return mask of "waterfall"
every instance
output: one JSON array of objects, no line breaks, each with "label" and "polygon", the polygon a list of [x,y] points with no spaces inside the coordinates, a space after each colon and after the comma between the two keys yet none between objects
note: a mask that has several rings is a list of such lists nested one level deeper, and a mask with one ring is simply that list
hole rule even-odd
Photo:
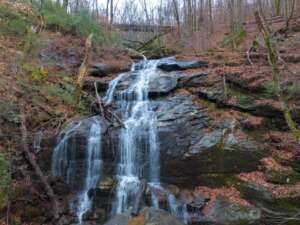
[{"label": "waterfall", "polygon": [[[117,173],[118,184],[115,197],[113,202],[112,215],[124,212],[130,209],[133,205],[141,180],[146,179],[149,186],[165,194],[169,205],[168,210],[174,215],[181,218],[186,222],[184,218],[184,207],[179,208],[175,196],[164,189],[160,183],[160,159],[159,142],[157,132],[157,122],[156,113],[152,110],[152,106],[148,96],[150,82],[160,74],[157,67],[159,60],[145,60],[133,65],[130,73],[125,74],[121,74],[114,80],[110,84],[105,99],[106,103],[111,104],[114,100],[126,128],[121,130],[119,137],[119,144],[118,148],[119,158]],[[125,90],[117,91],[118,84],[124,79],[128,78],[130,74],[134,79]],[[159,208],[159,202],[158,197],[155,192],[151,192],[152,207]]]},{"label": "waterfall", "polygon": [[[89,133],[87,137],[87,142],[85,154],[84,165],[84,180],[82,186],[75,197],[71,202],[71,209],[76,215],[78,219],[78,223],[81,224],[83,216],[91,207],[91,200],[88,194],[89,190],[96,188],[98,182],[101,176],[102,167],[101,150],[101,143],[102,139],[101,130],[101,125],[100,121],[94,118],[90,127]],[[52,172],[54,176],[64,177],[67,183],[71,184],[71,186],[75,185],[79,185],[79,181],[76,182],[76,175],[75,175],[78,166],[75,162],[76,152],[76,147],[74,146],[69,147],[70,143],[72,146],[72,140],[75,136],[82,123],[81,121],[77,123],[71,123],[67,128],[60,136],[61,136],[55,149],[54,150],[52,161]]]},{"label": "waterfall", "polygon": [[[160,153],[157,126],[157,117],[152,104],[149,98],[149,85],[160,73],[157,67],[160,60],[147,60],[145,59],[132,66],[131,72],[121,74],[115,79],[111,81],[104,100],[107,106],[114,103],[117,109],[116,111],[121,117],[124,124],[124,128],[120,129],[118,140],[118,161],[116,170],[117,186],[115,195],[112,204],[112,215],[128,211],[133,205],[142,180],[146,180],[151,191],[151,195],[152,207],[159,208],[164,206],[160,205],[159,193],[163,193],[167,200],[169,212],[187,222],[187,215],[186,206],[182,204],[178,204],[176,197],[171,193],[163,188],[160,182]],[[67,183],[76,190],[76,195],[71,201],[71,208],[78,218],[78,223],[81,224],[85,213],[93,206],[89,194],[90,190],[96,188],[97,184],[101,178],[103,165],[102,158],[102,136],[101,121],[95,117],[88,119],[89,123],[85,120],[71,123],[65,130],[61,132],[58,142],[54,150],[52,158],[52,175],[64,178]],[[78,135],[86,138],[85,157],[82,161],[82,149],[75,144],[78,143]],[[125,79],[129,79],[121,85],[123,87],[119,91],[119,86]],[[96,85],[96,97],[100,98]],[[83,170],[83,174],[77,173]]]},{"label": "waterfall", "polygon": [[[143,69],[135,71],[136,64],[133,67],[132,72],[136,76],[135,80],[131,83],[127,89],[116,95],[116,103],[120,111],[125,127],[120,133],[119,142],[119,161],[117,171],[118,186],[116,196],[113,205],[113,214],[123,212],[129,209],[133,204],[140,182],[140,178],[146,178],[150,182],[159,182],[159,153],[156,128],[156,115],[151,109],[150,102],[148,98],[148,87],[152,77],[156,75],[156,63],[143,60],[138,67]],[[112,81],[111,89],[108,89],[107,96],[112,96],[114,94],[117,84],[114,82],[119,82],[125,76],[121,74],[116,80]],[[151,158],[148,169],[144,168],[145,160]],[[109,104],[111,97],[106,99]]]}]

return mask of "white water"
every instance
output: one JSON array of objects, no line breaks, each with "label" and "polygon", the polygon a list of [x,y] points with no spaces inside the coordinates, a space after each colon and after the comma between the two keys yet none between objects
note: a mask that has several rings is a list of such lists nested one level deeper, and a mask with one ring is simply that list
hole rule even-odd
[{"label": "white water", "polygon": [[[112,214],[122,213],[128,210],[132,207],[141,179],[147,179],[149,187],[157,190],[165,195],[168,201],[169,208],[169,212],[187,222],[186,206],[180,208],[174,195],[163,189],[160,183],[160,160],[159,141],[157,135],[157,122],[156,113],[151,108],[151,102],[148,97],[149,89],[149,84],[159,73],[157,66],[160,60],[152,60],[150,61],[144,60],[136,65],[133,65],[131,73],[135,75],[135,79],[126,90],[116,93],[117,86],[123,79],[127,78],[126,74],[122,74],[110,83],[105,99],[107,104],[111,104],[115,100],[123,120],[125,127],[121,132],[119,139],[119,160],[117,172],[118,185],[115,198],[113,204]],[[156,192],[151,192],[152,207],[160,208],[158,197]]]},{"label": "white water", "polygon": [[[84,182],[83,186],[76,196],[71,202],[71,207],[72,211],[76,214],[78,219],[78,223],[81,224],[83,216],[91,207],[91,200],[88,195],[89,190],[95,188],[101,176],[102,167],[101,152],[101,126],[100,122],[95,118],[90,128],[89,134],[87,138],[87,144],[84,163],[85,169]],[[74,152],[76,148],[71,148],[71,153],[67,146],[72,142],[72,138],[78,128],[79,128],[81,124],[80,122],[77,124],[71,124],[67,129],[54,150],[52,162],[52,172],[54,176],[59,176],[64,177],[67,183],[76,183],[74,176],[74,170],[76,174],[76,168],[77,164],[71,163],[75,161],[74,157],[76,153]],[[65,171],[67,172],[65,176]]]},{"label": "white water", "polygon": [[[126,90],[116,95],[116,103],[120,111],[125,127],[121,132],[119,139],[119,161],[117,171],[118,186],[117,191],[113,205],[113,214],[117,213],[121,213],[129,209],[133,204],[140,182],[140,178],[147,178],[148,181],[153,182],[159,182],[159,153],[156,128],[156,115],[151,109],[150,102],[148,98],[148,89],[151,78],[156,75],[156,61],[151,62],[145,61],[139,66],[144,68],[134,72],[134,65],[132,71],[136,77]],[[120,82],[124,76],[121,74],[116,80],[112,81],[111,89],[108,90],[107,96],[113,96],[114,96],[117,85],[115,82]],[[151,159],[149,165],[150,166],[145,166],[146,159]],[[109,97],[107,99],[107,104],[113,98]]]}]

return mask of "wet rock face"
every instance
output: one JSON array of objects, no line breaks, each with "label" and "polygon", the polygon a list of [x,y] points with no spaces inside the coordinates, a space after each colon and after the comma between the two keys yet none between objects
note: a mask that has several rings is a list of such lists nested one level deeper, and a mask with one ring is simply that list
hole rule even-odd
[{"label": "wet rock face", "polygon": [[154,108],[157,114],[158,124],[158,135],[160,147],[162,162],[164,158],[175,159],[182,159],[183,156],[188,148],[192,145],[196,143],[198,139],[202,132],[202,129],[208,125],[209,118],[198,105],[197,107],[193,102],[193,97],[186,95],[176,96],[165,99],[158,101],[153,102]]},{"label": "wet rock face", "polygon": [[[57,143],[63,143],[63,148],[64,154],[63,158],[55,159],[60,161],[58,163],[63,170],[62,178],[67,181],[71,189],[74,190],[80,189],[84,182],[85,173],[86,169],[86,153],[90,129],[94,121],[97,120],[101,123],[102,141],[102,149],[103,157],[105,157],[105,153],[104,149],[108,148],[109,144],[109,139],[105,137],[107,137],[107,131],[109,124],[105,119],[97,116],[95,117],[87,118],[72,122],[65,130],[60,133],[59,137],[57,137],[55,142],[52,142],[53,145],[51,149],[47,149],[47,151],[52,153],[43,152],[42,156],[49,156],[48,161],[53,161],[52,155],[55,150],[55,146],[57,146]],[[49,162],[48,167],[44,167],[43,169],[49,171],[51,170],[51,163]],[[64,142],[59,142],[64,139],[67,140]],[[41,156],[40,164],[42,164],[41,160],[44,158]]]},{"label": "wet rock face", "polygon": [[[156,73],[157,73],[155,77],[149,83],[148,91],[150,97],[155,97],[169,94],[178,87],[178,79],[183,76],[181,73],[173,72],[175,73],[167,73],[157,70]],[[119,93],[123,90],[124,90],[128,89],[129,85],[136,79],[137,79],[137,72],[129,72],[124,74],[123,78],[121,80],[118,84],[116,90],[118,91],[115,93]],[[99,83],[100,90],[104,90],[102,89],[107,85]]]},{"label": "wet rock face", "polygon": [[205,111],[205,107],[202,107],[193,102],[193,97],[186,95],[180,95],[153,102],[154,108],[158,116],[158,137],[160,146],[161,162],[161,171],[162,179],[166,182],[180,184],[177,182],[189,183],[190,185],[197,184],[202,177],[198,175],[207,173],[226,174],[231,174],[256,170],[259,160],[262,154],[262,147],[246,136],[238,137],[230,132],[230,127],[224,128],[217,128],[210,132],[204,130],[211,126],[209,117]]}]

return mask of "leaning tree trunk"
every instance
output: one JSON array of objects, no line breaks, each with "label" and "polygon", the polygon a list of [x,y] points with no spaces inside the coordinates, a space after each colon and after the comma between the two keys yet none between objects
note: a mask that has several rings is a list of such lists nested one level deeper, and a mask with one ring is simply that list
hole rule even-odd
[{"label": "leaning tree trunk", "polygon": [[265,44],[267,48],[268,52],[268,58],[270,66],[272,67],[273,79],[275,86],[275,92],[278,99],[281,105],[281,108],[283,112],[286,122],[293,135],[294,135],[298,142],[300,142],[300,131],[297,127],[297,124],[293,119],[287,102],[283,95],[281,87],[281,77],[280,70],[278,65],[280,60],[280,57],[279,52],[274,44],[271,39],[271,31],[269,27],[259,12],[255,12],[256,23],[257,23],[259,30],[263,36]]}]

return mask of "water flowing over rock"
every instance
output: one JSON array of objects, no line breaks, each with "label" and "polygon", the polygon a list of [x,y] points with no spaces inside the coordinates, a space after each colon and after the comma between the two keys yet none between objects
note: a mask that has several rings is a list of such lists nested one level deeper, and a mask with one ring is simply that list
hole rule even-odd
[{"label": "water flowing over rock", "polygon": [[[103,165],[102,156],[102,144],[103,128],[106,129],[105,122],[96,117],[77,121],[70,124],[60,135],[58,143],[54,150],[52,158],[52,170],[53,176],[59,177],[63,177],[68,184],[78,192],[78,193],[71,202],[71,209],[77,216],[79,223],[81,223],[83,215],[91,208],[91,200],[88,194],[89,190],[95,188],[100,178]],[[82,153],[79,143],[81,143],[86,146],[85,151]]]},{"label": "water flowing over rock", "polygon": [[[177,77],[166,76],[162,76],[161,72],[157,69],[157,64],[161,61],[157,60],[151,61],[144,61],[132,67],[132,73],[126,74],[122,74],[111,83],[105,99],[108,104],[115,102],[117,109],[123,120],[125,125],[125,129],[121,130],[119,134],[119,146],[117,149],[119,161],[117,167],[117,173],[118,185],[112,211],[113,214],[124,212],[134,205],[142,178],[147,180],[149,186],[155,187],[163,190],[160,184],[160,156],[159,141],[157,135],[157,117],[156,113],[153,109],[153,105],[149,98],[149,93],[168,93],[177,86]],[[168,207],[171,213],[179,216],[177,203],[174,196],[170,193],[166,193],[169,203]],[[157,201],[156,192],[151,192],[152,206],[159,208],[159,202]]]}]

